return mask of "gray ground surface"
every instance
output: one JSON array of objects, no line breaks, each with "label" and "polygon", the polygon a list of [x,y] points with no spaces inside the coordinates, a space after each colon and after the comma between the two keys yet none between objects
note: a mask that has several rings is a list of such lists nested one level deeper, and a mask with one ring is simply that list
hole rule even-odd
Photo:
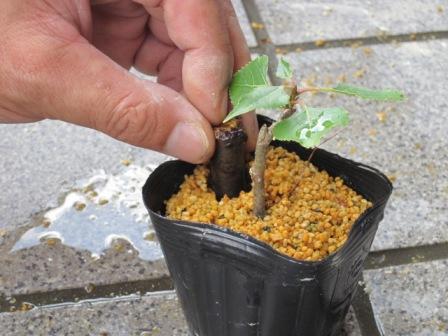
[{"label": "gray ground surface", "polygon": [[[95,300],[74,304],[56,305],[43,308],[38,308],[28,312],[8,313],[0,315],[0,322],[3,327],[3,331],[17,335],[101,335],[134,336],[186,336],[190,335],[178,301],[174,292],[162,292],[157,294],[150,294],[138,297],[119,298],[107,300]],[[346,318],[346,325],[341,336],[360,336],[361,334],[351,310]]]},{"label": "gray ground surface", "polygon": [[[373,245],[380,263],[363,273],[376,319],[383,326],[385,335],[447,335],[448,295],[446,284],[448,252],[448,182],[446,168],[448,164],[448,134],[445,129],[448,119],[448,102],[444,90],[447,85],[448,59],[448,3],[444,1],[373,1],[345,0],[340,2],[244,0],[234,2],[243,30],[254,53],[271,53],[276,49],[296,66],[298,76],[304,83],[329,85],[344,79],[351,83],[375,87],[400,87],[410,98],[400,105],[373,104],[351,99],[314,96],[309,98],[311,105],[343,105],[351,112],[352,126],[323,147],[379,168],[394,180],[395,190]],[[0,125],[1,138],[0,212],[0,326],[2,335],[113,335],[186,335],[185,323],[174,294],[165,292],[127,298],[114,296],[137,292],[154,292],[171,288],[164,260],[140,199],[140,189],[149,174],[166,156],[126,145],[94,131],[54,121],[23,125]],[[374,336],[382,334],[368,325],[374,318],[361,312],[358,320],[351,314],[345,324],[349,335]],[[4,313],[12,308],[20,308],[22,300],[44,306],[27,312]],[[72,300],[102,298],[92,303],[66,304]],[[425,252],[431,244],[437,244],[439,253],[432,255]],[[270,38],[277,46],[265,45]],[[64,302],[59,306],[46,306],[56,302]],[[81,211],[76,206],[80,203],[86,206]],[[257,20],[251,29],[250,20]]]},{"label": "gray ground surface", "polygon": [[398,34],[447,30],[448,12],[446,8],[446,1],[438,0],[413,1],[401,0],[394,1],[382,0],[369,1],[351,0],[344,0],[335,2],[318,0],[304,1],[263,0],[256,1],[271,37],[275,44],[285,44],[314,41],[322,39],[327,40],[367,37],[389,34]]},{"label": "gray ground surface", "polygon": [[170,336],[184,336],[188,335],[186,323],[174,293],[161,293],[138,297],[122,298],[107,300],[102,300],[36,309],[26,313],[10,313],[0,315],[0,321],[3,331],[13,335],[100,335],[147,336],[151,335]]},{"label": "gray ground surface", "polygon": [[448,334],[448,284],[446,280],[448,275],[448,260],[442,260],[432,262],[386,268],[381,270],[369,271],[364,272],[364,278],[373,303],[380,320],[383,325],[386,335],[428,335],[439,336]]}]

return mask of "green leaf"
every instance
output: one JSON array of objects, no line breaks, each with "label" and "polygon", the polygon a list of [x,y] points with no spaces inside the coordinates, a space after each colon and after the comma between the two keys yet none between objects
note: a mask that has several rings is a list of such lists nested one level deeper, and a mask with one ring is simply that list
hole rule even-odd
[{"label": "green leaf", "polygon": [[255,88],[251,91],[245,95],[240,98],[239,102],[232,110],[225,119],[224,122],[228,121],[235,117],[256,109],[259,108],[266,108],[264,109],[284,107],[284,106],[288,105],[290,97],[290,93],[287,92],[285,87],[281,86],[268,86],[266,87],[261,87]]},{"label": "green leaf", "polygon": [[268,69],[268,56],[260,56],[249,63],[236,73],[233,78],[229,91],[230,98],[233,105],[233,109],[224,120],[225,123],[235,117],[258,108],[278,108],[285,107],[289,102],[290,94],[289,89],[282,86],[271,86],[267,73]]},{"label": "green leaf", "polygon": [[241,99],[247,94],[251,92],[254,88],[261,87],[265,87],[270,85],[270,84],[267,72],[268,72],[268,63],[269,61],[268,56],[263,55],[253,60],[246,65],[237,72],[233,76],[229,91],[231,101],[234,106],[238,104]]},{"label": "green leaf", "polygon": [[286,60],[283,58],[281,58],[278,65],[276,73],[276,76],[283,79],[291,79],[293,74],[290,63]]},{"label": "green leaf", "polygon": [[339,107],[327,108],[304,108],[299,110],[290,117],[277,123],[273,130],[274,139],[281,140],[298,142],[303,146],[308,148],[315,147],[319,145],[323,137],[327,135],[332,129],[338,126],[346,126],[349,121],[348,112],[344,109]]},{"label": "green leaf", "polygon": [[333,92],[348,95],[359,97],[365,99],[377,100],[382,101],[401,101],[405,99],[404,93],[400,91],[391,89],[378,90],[374,90],[366,88],[347,85],[345,84],[339,84],[335,87],[327,90]]}]

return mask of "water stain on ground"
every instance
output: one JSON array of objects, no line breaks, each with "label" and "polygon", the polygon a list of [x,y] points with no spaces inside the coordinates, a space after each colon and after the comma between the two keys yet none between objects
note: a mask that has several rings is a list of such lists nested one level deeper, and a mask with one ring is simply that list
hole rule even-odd
[{"label": "water stain on ground", "polygon": [[43,216],[42,224],[27,231],[21,236],[12,248],[10,253],[35,246],[45,241],[49,244],[58,240],[63,244],[75,248],[90,251],[93,258],[98,258],[118,241],[123,240],[131,244],[134,249],[139,252],[139,257],[144,260],[156,260],[163,257],[141,197],[141,188],[146,179],[155,167],[150,165],[144,167],[130,164],[123,173],[111,175],[102,170],[90,178],[79,182],[65,197],[61,205],[46,212]]}]

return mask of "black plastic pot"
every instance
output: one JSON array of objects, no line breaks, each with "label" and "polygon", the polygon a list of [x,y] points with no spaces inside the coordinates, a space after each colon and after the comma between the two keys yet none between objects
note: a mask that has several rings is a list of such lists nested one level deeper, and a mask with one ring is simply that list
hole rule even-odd
[{"label": "black plastic pot", "polygon": [[[385,205],[392,191],[392,186],[388,179],[377,170],[318,149],[313,157],[313,164],[334,176],[339,176],[351,187],[374,204],[355,223],[344,246],[326,259],[316,262],[298,261],[281,254],[266,244],[241,234],[217,226],[169,219],[164,217],[165,201],[176,193],[186,174],[192,173],[194,165],[179,161],[166,162],[157,168],[148,179],[143,189],[143,197],[162,248],[191,332],[196,336],[293,336],[329,336],[338,335],[343,321],[355,293],[361,272],[379,223],[383,216]],[[307,159],[310,152],[294,143],[274,142],[273,145],[281,146]],[[260,121],[270,123],[269,119],[261,117]]]}]

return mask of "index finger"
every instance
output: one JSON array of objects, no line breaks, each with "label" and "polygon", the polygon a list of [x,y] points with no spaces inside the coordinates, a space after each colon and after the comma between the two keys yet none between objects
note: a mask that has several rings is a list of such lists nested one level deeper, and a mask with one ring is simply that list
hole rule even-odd
[{"label": "index finger", "polygon": [[[166,0],[161,3],[163,10],[163,18],[168,35],[175,45],[185,53],[182,70],[183,91],[191,103],[213,124],[220,124],[227,113],[228,95],[227,91],[232,75],[234,56],[225,19],[218,1],[204,0]],[[157,9],[153,6],[161,1],[147,0],[139,0],[147,9],[150,14]]]}]

